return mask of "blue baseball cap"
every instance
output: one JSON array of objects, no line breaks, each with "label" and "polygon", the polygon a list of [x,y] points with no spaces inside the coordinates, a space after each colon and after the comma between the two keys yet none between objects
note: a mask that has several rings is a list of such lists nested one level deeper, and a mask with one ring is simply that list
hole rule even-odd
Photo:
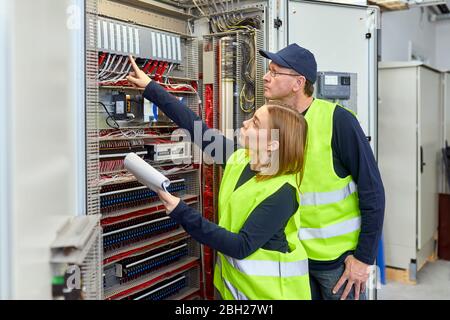
[{"label": "blue baseball cap", "polygon": [[264,50],[259,50],[259,53],[264,57],[271,60],[278,65],[295,70],[297,72],[302,75],[308,80],[312,83],[315,83],[317,76],[317,64],[314,55],[308,50],[294,43],[284,48],[276,53],[272,53]]}]

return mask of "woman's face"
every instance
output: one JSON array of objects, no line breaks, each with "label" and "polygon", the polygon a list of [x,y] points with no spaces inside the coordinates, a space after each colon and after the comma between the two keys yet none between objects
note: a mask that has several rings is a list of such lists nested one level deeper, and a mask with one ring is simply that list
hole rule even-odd
[{"label": "woman's face", "polygon": [[252,118],[243,122],[243,126],[240,130],[239,140],[240,144],[251,151],[254,151],[258,153],[264,153],[268,150],[270,142],[269,111],[265,105],[258,109],[257,109]]}]

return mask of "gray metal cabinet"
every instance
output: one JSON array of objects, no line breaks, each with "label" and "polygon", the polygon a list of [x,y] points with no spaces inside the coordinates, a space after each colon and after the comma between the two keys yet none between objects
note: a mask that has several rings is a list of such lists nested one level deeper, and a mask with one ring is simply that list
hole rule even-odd
[{"label": "gray metal cabinet", "polygon": [[439,184],[440,157],[441,117],[441,72],[417,62],[402,62],[400,63],[381,63],[379,67],[379,96],[378,135],[379,165],[386,192],[386,212],[384,226],[384,235],[386,262],[388,266],[411,270],[410,276],[414,277],[415,271],[421,267],[429,256],[433,254],[435,243],[434,235],[437,229],[437,204]]}]

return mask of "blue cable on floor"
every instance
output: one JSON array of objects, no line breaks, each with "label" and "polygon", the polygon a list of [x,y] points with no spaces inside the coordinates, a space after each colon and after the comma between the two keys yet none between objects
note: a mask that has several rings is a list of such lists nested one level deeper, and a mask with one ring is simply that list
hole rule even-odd
[{"label": "blue cable on floor", "polygon": [[380,280],[381,284],[385,285],[386,283],[385,261],[384,253],[383,236],[384,235],[382,235],[379,242],[377,258],[377,265],[380,271]]}]

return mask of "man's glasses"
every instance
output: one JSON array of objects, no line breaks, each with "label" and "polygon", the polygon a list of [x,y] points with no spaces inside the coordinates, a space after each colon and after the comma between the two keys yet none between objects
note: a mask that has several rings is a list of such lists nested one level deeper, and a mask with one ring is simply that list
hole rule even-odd
[{"label": "man's glasses", "polygon": [[277,72],[270,70],[266,71],[271,75],[271,77],[275,78],[276,77],[279,75],[298,76],[302,76],[298,74],[287,73]]}]

